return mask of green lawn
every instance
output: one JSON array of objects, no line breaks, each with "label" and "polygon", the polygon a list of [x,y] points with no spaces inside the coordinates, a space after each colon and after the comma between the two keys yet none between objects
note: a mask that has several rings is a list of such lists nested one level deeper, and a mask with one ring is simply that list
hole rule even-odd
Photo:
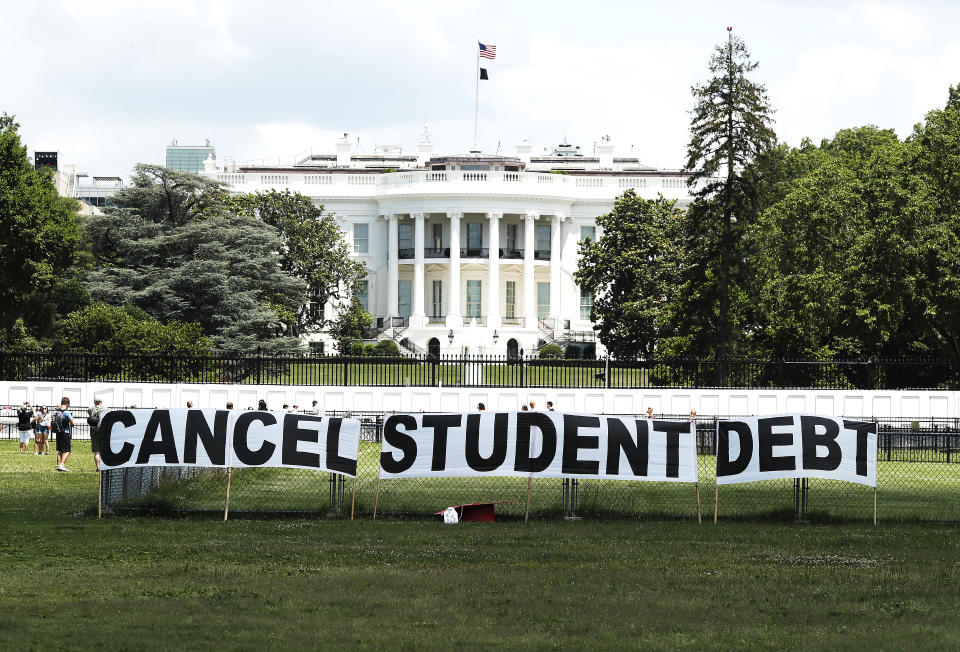
[{"label": "green lawn", "polygon": [[84,444],[78,444],[71,474],[55,473],[50,458],[16,456],[16,442],[2,441],[0,453],[0,649],[62,648],[139,649],[279,648],[448,649],[452,647],[581,648],[595,649],[689,647],[715,649],[808,648],[951,649],[960,645],[960,532],[955,525],[916,523],[814,525],[745,521],[697,524],[691,520],[536,521],[447,526],[428,520],[349,520],[325,518],[247,519],[132,517],[95,518],[96,476]]}]

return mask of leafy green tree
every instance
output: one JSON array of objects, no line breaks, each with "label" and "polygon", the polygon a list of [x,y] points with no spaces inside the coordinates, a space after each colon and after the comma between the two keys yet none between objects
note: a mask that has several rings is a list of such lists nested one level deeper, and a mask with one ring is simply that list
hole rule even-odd
[{"label": "leafy green tree", "polygon": [[688,181],[694,201],[687,212],[684,233],[685,247],[690,254],[677,312],[684,314],[678,344],[698,354],[728,355],[735,352],[749,325],[749,270],[742,244],[743,233],[761,210],[761,192],[755,176],[743,173],[757,157],[774,146],[776,139],[772,126],[771,110],[764,86],[748,79],[758,64],[751,61],[745,43],[730,33],[727,44],[718,46],[708,65],[713,77],[705,83],[692,88],[695,103],[692,113],[687,168],[693,172]]},{"label": "leafy green tree", "polygon": [[574,278],[582,289],[592,291],[594,296],[592,315],[599,338],[611,354],[620,358],[653,355],[663,337],[672,333],[672,319],[670,311],[683,261],[682,249],[678,245],[683,212],[661,196],[655,200],[644,200],[629,190],[615,200],[612,212],[596,219],[602,233],[596,241],[586,240],[580,244],[580,262]]},{"label": "leafy green tree", "polygon": [[794,180],[783,198],[764,213],[749,235],[759,286],[758,348],[771,355],[826,358],[858,356],[896,355],[925,352],[926,347],[917,314],[916,291],[919,276],[917,235],[929,221],[929,213],[917,177],[911,173],[914,146],[900,142],[893,132],[869,127],[839,131],[836,137],[807,152],[810,172]]},{"label": "leafy green tree", "polygon": [[344,234],[332,216],[300,193],[271,191],[231,197],[229,201],[238,211],[258,217],[264,222],[278,230],[282,239],[282,246],[278,251],[282,270],[291,276],[303,280],[307,287],[307,299],[296,311],[296,318],[289,323],[293,333],[297,335],[317,330],[326,325],[324,318],[324,306],[329,302],[337,303],[347,298],[351,289],[367,275],[364,263],[351,258]]},{"label": "leafy green tree", "polygon": [[956,365],[960,365],[960,85],[950,88],[945,108],[928,112],[925,122],[916,127],[910,141],[915,147],[914,169],[931,213],[930,219],[916,232],[919,266],[915,290],[918,302],[917,310],[936,350],[948,354]]},{"label": "leafy green tree", "polygon": [[[328,330],[329,334],[336,343],[338,351],[342,354],[352,351],[351,345],[364,339],[373,322],[373,316],[365,311],[357,298],[353,297],[347,307],[341,311]],[[361,343],[360,353],[362,356],[363,350]]]},{"label": "leafy green tree", "polygon": [[138,165],[131,186],[115,195],[115,207],[104,209],[104,215],[89,218],[89,232],[98,266],[87,275],[87,287],[94,299],[116,306],[130,304],[139,307],[163,323],[174,321],[198,323],[220,353],[241,353],[258,349],[267,354],[296,350],[300,345],[288,327],[305,299],[305,283],[283,272],[278,252],[284,246],[276,229],[249,215],[237,214],[228,208],[223,187],[212,180],[151,165]]},{"label": "leafy green tree", "polygon": [[15,346],[51,334],[56,315],[88,303],[89,299],[76,279],[77,267],[84,262],[86,250],[76,201],[58,196],[49,169],[35,170],[28,159],[26,147],[21,143],[17,124],[11,116],[0,114],[0,307],[0,346]]}]

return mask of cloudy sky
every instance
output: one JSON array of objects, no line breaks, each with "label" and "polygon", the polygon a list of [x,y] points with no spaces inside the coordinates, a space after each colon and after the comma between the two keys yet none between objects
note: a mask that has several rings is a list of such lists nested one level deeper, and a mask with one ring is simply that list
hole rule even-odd
[{"label": "cloudy sky", "polygon": [[154,3],[104,0],[0,0],[5,25],[0,43],[0,112],[15,114],[30,150],[56,150],[88,174],[127,176],[136,161],[163,163],[165,145],[175,138],[183,145],[212,140],[220,159],[286,161],[307,150],[330,152],[337,136],[347,131],[359,151],[371,153],[377,145],[399,145],[412,152],[426,123],[438,152],[465,152],[472,144],[477,40],[497,45],[497,59],[489,63],[490,81],[481,82],[479,144],[484,151],[514,153],[517,141],[529,139],[537,152],[565,138],[589,151],[601,136],[610,134],[620,156],[632,153],[651,166],[674,168],[684,165],[692,85],[705,80],[712,47],[725,40],[727,24],[746,42],[759,66],[753,77],[767,85],[780,139],[796,146],[804,136],[818,141],[846,127],[872,123],[906,136],[927,111],[944,103],[949,86],[960,81],[960,2],[751,2],[589,1],[320,1],[166,0]]}]

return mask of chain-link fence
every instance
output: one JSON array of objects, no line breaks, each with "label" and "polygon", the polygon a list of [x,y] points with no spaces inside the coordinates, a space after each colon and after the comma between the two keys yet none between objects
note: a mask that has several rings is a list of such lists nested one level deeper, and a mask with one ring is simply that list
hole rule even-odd
[{"label": "chain-link fence", "polygon": [[[495,502],[498,518],[524,518],[528,502],[530,518],[696,518],[699,500],[704,520],[712,520],[715,506],[720,519],[750,519],[873,520],[874,492],[871,487],[831,480],[775,480],[715,487],[715,423],[721,416],[697,417],[698,485],[614,480],[483,477],[479,478],[428,478],[378,479],[383,413],[330,413],[362,420],[357,479],[311,470],[267,468],[231,470],[230,474],[230,513],[302,513],[356,515],[420,516],[434,514],[448,506]],[[879,519],[960,521],[960,419],[863,418],[859,419],[878,422],[877,509]],[[159,508],[178,511],[224,511],[228,473],[224,470],[164,468],[153,467],[110,470],[103,474],[104,507],[119,509]]]}]

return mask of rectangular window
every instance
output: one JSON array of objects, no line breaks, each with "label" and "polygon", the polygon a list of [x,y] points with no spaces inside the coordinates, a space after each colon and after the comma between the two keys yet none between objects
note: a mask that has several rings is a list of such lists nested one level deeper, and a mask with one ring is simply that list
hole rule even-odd
[{"label": "rectangular window", "polygon": [[538,251],[542,251],[549,252],[551,248],[551,225],[536,225],[536,242],[535,249]]},{"label": "rectangular window", "polygon": [[432,248],[438,250],[442,249],[442,224],[436,223],[432,225]]},{"label": "rectangular window", "polygon": [[368,297],[369,291],[369,280],[361,280],[363,281],[358,281],[354,288],[353,296],[357,298],[365,311],[369,311],[369,301]]},{"label": "rectangular window", "polygon": [[413,238],[413,232],[412,225],[408,223],[400,223],[398,226],[398,245],[399,249],[413,249],[414,245]]},{"label": "rectangular window", "polygon": [[596,239],[596,226],[581,226],[580,231],[580,239],[581,241],[589,239],[595,241]]},{"label": "rectangular window", "polygon": [[537,282],[537,314],[538,318],[543,319],[549,317],[550,309],[550,282]]},{"label": "rectangular window", "polygon": [[471,250],[479,250],[482,246],[482,224],[478,223],[467,223],[467,247]]},{"label": "rectangular window", "polygon": [[590,320],[594,300],[594,296],[592,290],[580,289],[580,316],[581,320]]},{"label": "rectangular window", "polygon": [[516,250],[517,246],[518,224],[508,224],[506,231],[506,248],[509,250]]},{"label": "rectangular window", "polygon": [[468,280],[466,283],[467,294],[466,292],[466,317],[481,317],[481,280]]},{"label": "rectangular window", "polygon": [[515,318],[516,286],[516,281],[506,281],[505,292],[505,317],[511,319]]},{"label": "rectangular window", "polygon": [[436,318],[437,317],[443,317],[442,302],[442,280],[432,280],[432,309],[431,316]]},{"label": "rectangular window", "polygon": [[369,253],[369,224],[354,224],[354,253]]},{"label": "rectangular window", "polygon": [[409,317],[411,314],[411,300],[412,280],[398,280],[398,315],[402,317]]}]

